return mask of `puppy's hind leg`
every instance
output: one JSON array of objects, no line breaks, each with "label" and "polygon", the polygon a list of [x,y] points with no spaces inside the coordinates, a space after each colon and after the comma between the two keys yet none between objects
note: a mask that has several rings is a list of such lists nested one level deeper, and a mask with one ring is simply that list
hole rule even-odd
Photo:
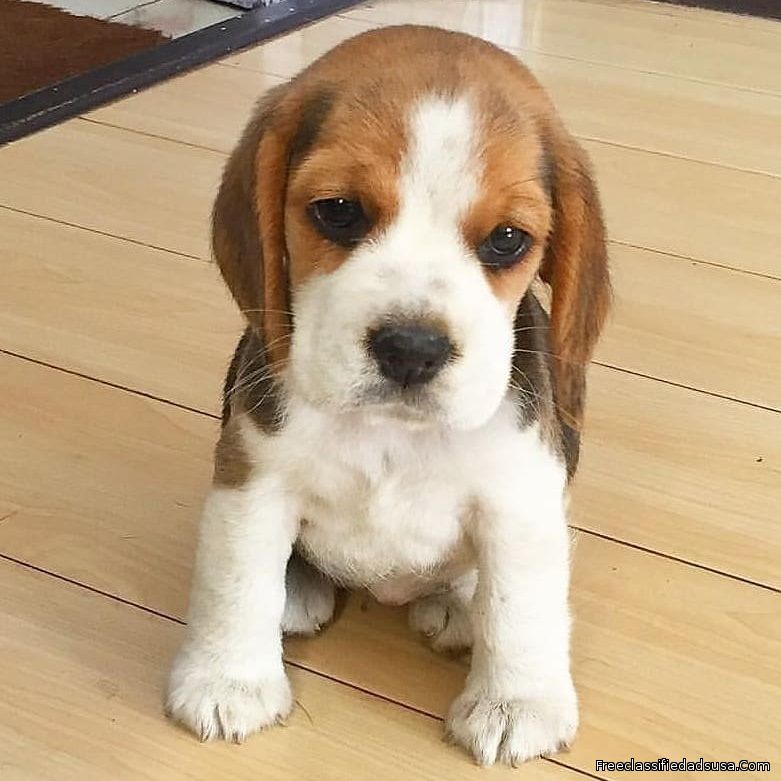
[{"label": "puppy's hind leg", "polygon": [[410,626],[427,637],[433,649],[441,653],[451,654],[458,653],[471,648],[473,639],[471,605],[475,592],[477,577],[477,571],[473,570],[451,582],[445,590],[428,595],[417,600],[410,605],[409,616]]},{"label": "puppy's hind leg", "polygon": [[334,613],[335,597],[334,584],[294,551],[287,565],[286,578],[286,601],[281,624],[284,634],[299,634],[308,635],[316,633],[322,626],[330,621]]}]

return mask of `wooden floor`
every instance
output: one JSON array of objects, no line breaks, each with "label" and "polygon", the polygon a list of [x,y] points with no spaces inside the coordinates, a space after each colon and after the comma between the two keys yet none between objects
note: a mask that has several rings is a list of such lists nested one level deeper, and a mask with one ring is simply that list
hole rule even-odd
[{"label": "wooden floor", "polygon": [[[770,760],[781,771],[781,75],[781,24],[633,0],[386,0],[367,5],[121,101],[0,150],[0,777],[4,781],[109,781],[115,779],[449,779],[516,777],[557,781],[617,777],[594,769],[596,760],[687,758]],[[221,167],[256,97],[341,39],[373,26],[402,21],[431,22],[480,34],[515,52],[534,69],[593,158],[606,204],[617,298],[615,312],[593,368],[584,455],[571,512],[578,539],[572,596],[575,614],[574,669],[582,701],[582,730],[572,752],[524,768],[483,771],[440,740],[442,715],[465,675],[464,665],[432,654],[406,630],[404,614],[352,596],[337,624],[315,640],[288,642],[286,655],[300,703],[288,725],[237,746],[203,745],[164,721],[160,703],[165,671],[182,631],[199,506],[208,485],[221,377],[241,324],[209,258],[207,216]]]}]

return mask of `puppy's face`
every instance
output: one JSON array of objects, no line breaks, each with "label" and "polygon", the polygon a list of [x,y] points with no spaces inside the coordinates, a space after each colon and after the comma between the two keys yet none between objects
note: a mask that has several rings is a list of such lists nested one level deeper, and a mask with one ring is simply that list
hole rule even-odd
[{"label": "puppy's face", "polygon": [[[543,183],[544,153],[532,119],[507,125],[505,116],[493,115],[478,93],[467,90],[446,96],[423,90],[397,97],[391,106],[379,106],[358,140],[353,130],[363,118],[347,100],[335,106],[320,130],[318,141],[289,180],[285,215],[294,325],[290,362],[291,386],[313,404],[342,410],[358,407],[418,422],[439,422],[459,428],[476,427],[494,412],[508,387],[513,345],[513,317],[519,301],[538,269],[550,225],[551,207]],[[393,143],[388,142],[389,122],[395,123]]]},{"label": "puppy's face", "polygon": [[477,39],[427,28],[405,28],[380,30],[345,42],[268,100],[231,159],[215,209],[215,251],[225,278],[251,322],[263,331],[268,351],[292,392],[316,406],[335,411],[362,410],[419,424],[440,424],[463,429],[477,427],[493,414],[508,389],[515,339],[513,324],[519,301],[539,271],[553,284],[554,335],[581,329],[566,346],[578,361],[588,356],[606,306],[600,294],[584,302],[583,278],[605,277],[594,289],[608,291],[602,229],[597,200],[577,149],[561,129],[541,88],[514,58]]}]

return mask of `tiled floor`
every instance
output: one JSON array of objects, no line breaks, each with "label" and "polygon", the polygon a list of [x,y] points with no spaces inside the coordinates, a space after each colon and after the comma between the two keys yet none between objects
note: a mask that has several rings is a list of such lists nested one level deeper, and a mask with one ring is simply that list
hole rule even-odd
[{"label": "tiled floor", "polygon": [[226,4],[205,0],[36,0],[62,8],[76,14],[96,17],[133,25],[157,29],[175,38],[237,16],[242,12],[240,8]]},{"label": "tiled floor", "polygon": [[[631,0],[379,0],[138,94],[0,150],[0,599],[0,777],[5,781],[256,779],[359,780],[517,778],[548,781],[629,778],[596,770],[596,759],[688,758],[771,760],[775,778],[781,765],[781,335],[781,24]],[[199,505],[209,482],[220,382],[241,323],[209,259],[208,214],[222,166],[257,96],[343,38],[373,26],[403,21],[431,22],[484,35],[523,58],[542,80],[593,160],[605,203],[616,292],[615,312],[592,368],[583,460],[574,491],[571,520],[577,536],[572,594],[575,617],[574,668],[582,705],[582,729],[571,752],[523,768],[482,771],[440,740],[442,715],[466,674],[462,663],[436,656],[406,630],[404,613],[351,597],[337,623],[316,638],[285,643],[298,704],[289,724],[237,746],[201,745],[164,721],[159,703],[167,666],[181,634]],[[675,772],[660,779],[702,776]]]}]

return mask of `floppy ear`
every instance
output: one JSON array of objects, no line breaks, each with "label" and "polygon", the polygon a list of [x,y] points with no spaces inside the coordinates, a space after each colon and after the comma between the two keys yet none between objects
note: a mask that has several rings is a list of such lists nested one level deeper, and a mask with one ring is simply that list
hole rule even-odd
[{"label": "floppy ear", "polygon": [[553,212],[553,222],[540,272],[541,278],[551,286],[551,351],[553,358],[554,392],[565,434],[576,437],[581,425],[585,398],[585,377],[586,369],[609,308],[611,297],[605,233],[599,198],[585,153],[562,127],[552,128],[546,141],[547,165]]},{"label": "floppy ear", "polygon": [[280,116],[280,105],[288,90],[288,84],[270,90],[260,102],[240,141],[227,162],[212,214],[212,249],[224,280],[250,325],[269,347],[270,361],[286,358],[291,325],[288,313],[288,288],[284,234],[284,209],[289,157],[288,150],[296,127],[292,116]]}]

